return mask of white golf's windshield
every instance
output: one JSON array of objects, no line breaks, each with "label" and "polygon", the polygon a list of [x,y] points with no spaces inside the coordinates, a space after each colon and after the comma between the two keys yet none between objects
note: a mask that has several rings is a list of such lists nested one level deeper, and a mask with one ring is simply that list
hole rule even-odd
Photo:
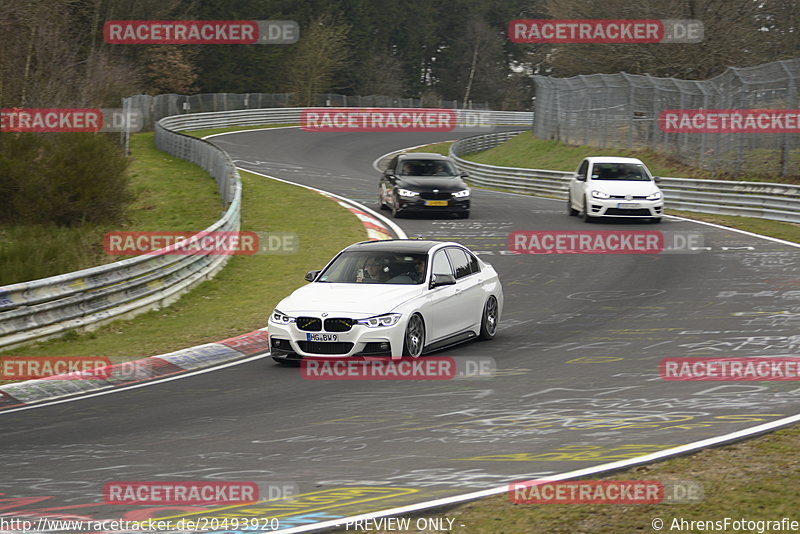
[{"label": "white golf's windshield", "polygon": [[386,252],[353,252],[341,253],[318,277],[317,282],[328,283],[398,284],[420,284],[425,281],[427,269],[427,254],[410,254]]},{"label": "white golf's windshield", "polygon": [[633,181],[651,181],[650,176],[646,170],[641,164],[625,163],[597,163],[593,165],[591,178],[594,180],[610,180]]}]

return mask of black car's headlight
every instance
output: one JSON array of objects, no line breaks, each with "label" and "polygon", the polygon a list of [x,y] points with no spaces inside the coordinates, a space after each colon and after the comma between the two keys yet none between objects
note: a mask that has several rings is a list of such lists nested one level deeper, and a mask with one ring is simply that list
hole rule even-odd
[{"label": "black car's headlight", "polygon": [[409,198],[419,196],[420,193],[418,192],[402,188],[398,188],[397,192],[399,196]]},{"label": "black car's headlight", "polygon": [[285,314],[279,310],[275,309],[271,314],[271,318],[273,322],[281,325],[286,325],[294,322],[297,320],[293,317],[289,316]]},{"label": "black car's headlight", "polygon": [[399,313],[390,313],[358,320],[357,324],[372,328],[392,326],[396,324],[400,319],[402,315]]},{"label": "black car's headlight", "polygon": [[465,189],[457,192],[452,193],[453,198],[465,198],[470,196],[470,191],[469,189]]}]

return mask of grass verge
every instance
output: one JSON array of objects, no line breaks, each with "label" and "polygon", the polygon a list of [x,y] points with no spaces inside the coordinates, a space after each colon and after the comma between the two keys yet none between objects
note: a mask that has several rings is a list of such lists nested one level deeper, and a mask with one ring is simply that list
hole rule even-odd
[{"label": "grass verge", "polygon": [[216,184],[200,167],[157,150],[153,144],[153,133],[142,133],[131,136],[132,161],[128,170],[131,181],[130,187],[135,199],[126,209],[126,221],[122,226],[88,225],[72,228],[62,228],[51,226],[0,226],[0,286],[47,277],[120,260],[119,256],[107,256],[103,250],[103,237],[105,233],[114,230],[140,231],[171,230],[179,231],[199,230],[207,227],[220,217],[222,207]]},{"label": "grass verge", "polygon": [[603,148],[569,145],[556,141],[537,139],[529,130],[487,151],[462,156],[466,159],[481,163],[489,163],[501,166],[556,170],[568,172],[574,171],[582,159],[589,156],[610,156],[633,157],[642,159],[656,176],[707,179],[800,183],[800,177],[792,176],[783,178],[758,172],[758,166],[753,165],[754,171],[737,176],[718,174],[682,163],[671,155],[645,148]]},{"label": "grass verge", "polygon": [[[685,504],[516,504],[505,494],[413,517],[442,517],[455,519],[453,532],[461,534],[515,534],[525,532],[560,534],[590,533],[595,534],[654,533],[652,522],[657,517],[665,523],[662,532],[735,532],[720,528],[679,528],[672,521],[683,519],[687,521],[732,520],[779,520],[784,517],[800,521],[797,512],[797,504],[800,500],[799,478],[800,462],[796,454],[797,444],[800,440],[800,427],[795,426],[754,439],[718,448],[708,449],[689,455],[618,472],[609,477],[593,477],[608,480],[659,480],[665,483],[679,480],[703,484],[703,497],[699,503]],[[760,532],[753,529],[743,529],[736,532]],[[365,531],[384,534],[384,530]],[[766,532],[790,532],[776,529]]]},{"label": "grass verge", "polygon": [[[298,236],[300,251],[294,255],[232,256],[226,267],[212,280],[203,283],[169,307],[143,314],[131,320],[113,322],[92,332],[71,334],[66,338],[46,341],[3,354],[23,354],[27,356],[108,356],[114,363],[168,352],[233,336],[265,326],[267,316],[279,300],[304,283],[303,274],[308,270],[322,267],[337,252],[349,244],[366,239],[365,231],[358,219],[328,198],[302,188],[267,179],[242,171],[243,188],[242,231],[295,232]],[[336,232],[326,232],[324,228],[336,228]]]}]

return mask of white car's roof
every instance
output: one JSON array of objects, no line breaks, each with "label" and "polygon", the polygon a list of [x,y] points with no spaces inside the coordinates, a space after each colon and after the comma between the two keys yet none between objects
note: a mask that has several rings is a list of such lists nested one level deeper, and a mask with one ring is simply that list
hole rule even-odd
[{"label": "white car's roof", "polygon": [[590,157],[584,158],[591,163],[633,163],[644,164],[640,159],[634,158],[625,157],[603,156],[598,156],[594,157]]}]

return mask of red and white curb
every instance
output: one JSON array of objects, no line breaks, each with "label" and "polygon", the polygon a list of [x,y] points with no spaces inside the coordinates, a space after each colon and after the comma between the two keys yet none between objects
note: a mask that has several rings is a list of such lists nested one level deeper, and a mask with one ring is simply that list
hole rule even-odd
[{"label": "red and white curb", "polygon": [[325,192],[319,191],[322,195],[327,196],[352,213],[361,221],[365,229],[370,240],[387,240],[393,238],[391,231],[387,228],[385,224],[365,211],[356,207],[351,204],[338,199]]}]

